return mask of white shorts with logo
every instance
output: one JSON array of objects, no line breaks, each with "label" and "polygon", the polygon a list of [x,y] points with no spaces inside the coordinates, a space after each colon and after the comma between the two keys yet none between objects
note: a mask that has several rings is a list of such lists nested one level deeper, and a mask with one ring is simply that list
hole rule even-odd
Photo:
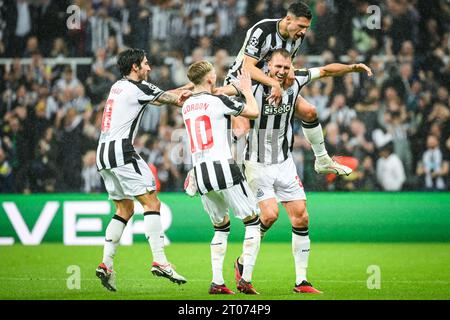
[{"label": "white shorts with logo", "polygon": [[109,199],[114,200],[133,199],[133,197],[141,195],[156,190],[156,183],[153,175],[149,167],[144,160],[139,159],[134,163],[129,163],[119,167],[108,169],[103,169],[99,171],[104,181],[106,189],[109,195]]},{"label": "white shorts with logo", "polygon": [[245,161],[245,176],[258,202],[272,198],[276,198],[278,202],[283,202],[299,200],[306,200],[306,195],[301,181],[297,174],[296,167],[291,157],[279,164],[272,164],[268,165],[250,161]]},{"label": "white shorts with logo", "polygon": [[243,182],[226,189],[215,191],[211,191],[201,196],[202,203],[205,210],[208,214],[213,224],[217,225],[223,222],[225,216],[229,214],[229,209],[232,209],[235,217],[242,220],[254,213],[259,215],[259,208],[256,202],[256,200],[249,187],[246,181],[241,181]]}]

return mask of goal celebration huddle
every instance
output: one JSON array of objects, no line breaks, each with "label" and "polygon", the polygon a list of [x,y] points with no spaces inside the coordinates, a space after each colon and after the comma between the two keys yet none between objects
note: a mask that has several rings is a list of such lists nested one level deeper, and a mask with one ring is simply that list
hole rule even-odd
[{"label": "goal celebration huddle", "polygon": [[[139,49],[127,49],[119,54],[117,62],[122,78],[112,85],[104,110],[96,162],[110,199],[115,203],[116,211],[106,230],[103,257],[96,270],[96,275],[107,290],[116,291],[114,259],[125,226],[134,213],[134,198],[144,207],[144,228],[153,260],[149,267],[152,274],[182,285],[190,280],[184,277],[182,263],[175,270],[165,252],[160,213],[161,204],[157,195],[155,178],[149,167],[132,146],[145,109],[167,104],[181,109],[192,158],[193,167],[186,178],[186,194],[201,202],[210,219],[214,233],[210,245],[212,279],[205,291],[211,294],[235,294],[236,290],[244,294],[259,294],[252,279],[253,270],[258,266],[258,254],[264,238],[279,216],[278,204],[282,203],[292,226],[292,252],[295,271],[292,289],[294,293],[317,294],[322,292],[308,280],[307,273],[310,252],[309,215],[304,187],[299,177],[291,154],[294,142],[293,123],[295,116],[301,121],[303,134],[310,144],[315,157],[315,171],[320,174],[350,175],[352,169],[333,160],[325,148],[323,132],[315,106],[301,96],[301,89],[318,78],[339,76],[354,72],[372,75],[370,68],[363,64],[349,64],[332,63],[320,67],[295,69],[293,59],[297,54],[311,22],[312,14],[307,5],[301,2],[293,2],[282,19],[265,19],[258,22],[247,31],[244,43],[229,71],[223,86],[216,87],[217,76],[213,65],[205,59],[191,64],[186,72],[190,83],[180,88],[164,91],[147,81],[151,69],[145,52]],[[231,231],[230,214],[242,221],[245,227],[241,253],[234,261],[235,290],[230,284],[225,284],[223,272],[232,272],[224,266],[228,237]],[[244,138],[244,148],[233,148],[233,142]],[[236,158],[245,159],[241,165]]]}]

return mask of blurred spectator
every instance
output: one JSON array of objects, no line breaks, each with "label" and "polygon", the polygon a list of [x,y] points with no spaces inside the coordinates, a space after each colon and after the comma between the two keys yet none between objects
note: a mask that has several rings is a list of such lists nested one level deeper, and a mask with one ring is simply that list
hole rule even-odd
[{"label": "blurred spectator", "polygon": [[39,46],[39,42],[37,37],[35,36],[30,36],[26,41],[26,45],[25,50],[23,54],[23,57],[30,57],[34,54],[40,53]]},{"label": "blurred spectator", "polygon": [[446,186],[446,181],[448,177],[449,173],[449,164],[448,160],[444,159],[444,155],[440,149],[438,140],[435,136],[431,135],[427,139],[426,150],[423,154],[422,159],[419,163],[417,167],[416,173],[422,180],[422,188],[428,191],[439,191],[445,190]]},{"label": "blurred spectator", "polygon": [[376,172],[374,163],[372,157],[366,155],[361,163],[357,173],[358,175],[358,179],[357,183],[356,190],[365,191],[374,191],[378,190]]},{"label": "blurred spectator", "polygon": [[[95,63],[92,66],[92,70],[91,74],[86,81],[92,103],[97,104],[105,98],[111,86],[116,79],[116,75],[112,72],[108,68],[106,57],[106,53],[105,49],[101,48],[97,50]],[[110,65],[109,68],[113,68]]]},{"label": "blurred spectator", "polygon": [[119,48],[123,46],[122,30],[120,23],[108,15],[107,8],[101,6],[89,19],[89,23],[87,29],[87,36],[88,44],[87,48],[88,52],[95,53],[98,49],[107,47],[107,43],[109,38],[111,34],[114,34],[117,40]]},{"label": "blurred spectator", "polygon": [[411,40],[417,44],[418,38],[417,21],[415,21],[415,17],[412,11],[409,10],[407,1],[395,0],[390,0],[392,1],[387,1],[388,9],[392,18],[392,24],[389,30],[389,35],[392,40],[392,49],[394,54],[396,54],[400,51],[401,45],[404,41]]},{"label": "blurred spectator", "polygon": [[70,66],[66,66],[63,73],[62,77],[56,81],[55,86],[56,89],[61,93],[67,94],[71,97],[76,89],[77,87],[81,85],[80,81],[74,76],[72,68]]},{"label": "blurred spectator", "polygon": [[30,137],[24,132],[23,127],[20,122],[18,117],[14,115],[9,115],[3,128],[2,147],[7,156],[8,161],[12,169],[12,173],[15,178],[15,184],[14,192],[22,192],[25,188],[27,181],[26,174],[28,162],[31,158],[29,154],[29,149],[31,145],[30,141],[26,138]]},{"label": "blurred spectator", "polygon": [[78,192],[81,188],[81,178],[82,160],[81,156],[84,152],[83,147],[83,136],[82,132],[83,126],[83,120],[81,115],[78,115],[75,109],[71,108],[66,113],[64,117],[61,113],[57,118],[59,125],[57,125],[59,138],[58,151],[58,162],[63,165],[58,175],[60,188],[61,191],[66,192]]},{"label": "blurred spectator", "polygon": [[350,125],[350,135],[349,139],[345,145],[346,150],[355,157],[362,163],[363,158],[369,155],[370,157],[374,151],[374,145],[371,139],[371,133],[367,132],[366,128],[363,122],[357,119],[353,119]]},{"label": "blurred spectator", "polygon": [[8,52],[10,56],[21,56],[24,51],[27,39],[27,37],[31,34],[32,30],[32,23],[31,6],[28,0],[19,0],[15,1],[9,1],[8,5],[5,10],[6,24],[6,30],[8,34]]},{"label": "blurred spectator", "polygon": [[354,48],[360,52],[365,53],[372,49],[374,45],[374,40],[371,36],[371,31],[368,27],[368,22],[369,16],[366,14],[368,13],[369,1],[357,1],[356,10],[357,8],[357,14],[353,17],[352,21],[353,27],[352,37],[353,43]]},{"label": "blurred spectator", "polygon": [[233,49],[231,45],[234,37],[234,33],[236,30],[238,16],[237,7],[237,0],[227,0],[225,1],[219,1],[217,12],[217,26],[215,34],[213,39],[215,48]]},{"label": "blurred spectator", "polygon": [[56,162],[52,159],[51,154],[51,145],[44,139],[42,139],[38,142],[35,159],[31,163],[27,175],[30,181],[30,188],[32,193],[56,192],[56,187],[57,167]]},{"label": "blurred spectator", "polygon": [[98,173],[96,163],[96,150],[89,150],[83,157],[83,167],[81,172],[82,180],[82,187],[81,191],[85,193],[92,193],[99,192],[103,191],[103,185],[99,174]]},{"label": "blurred spectator", "polygon": [[346,104],[346,98],[343,94],[339,93],[333,99],[329,107],[323,111],[323,118],[327,121],[333,122],[337,123],[340,128],[347,128],[350,126],[351,120],[356,117],[356,112],[352,109]]},{"label": "blurred spectator", "polygon": [[13,172],[12,168],[7,159],[4,151],[0,146],[0,191],[2,194],[5,193],[10,193],[15,191]]},{"label": "blurred spectator", "polygon": [[[333,78],[329,77],[319,81],[315,81],[309,86],[304,88],[302,94],[309,102],[315,106],[317,111],[318,117],[320,121],[325,121],[327,117],[327,113],[325,112],[327,105],[329,101],[329,96],[331,95],[333,88]],[[322,88],[322,86],[324,83],[326,87]]]},{"label": "blurred spectator", "polygon": [[328,9],[326,1],[322,0],[316,1],[315,7],[316,15],[314,24],[311,31],[309,31],[313,34],[308,37],[310,41],[310,54],[319,54],[329,47],[329,42],[335,42],[335,17],[333,13]]},{"label": "blurred spectator", "polygon": [[213,64],[214,65],[217,77],[216,82],[216,86],[219,87],[223,85],[226,76],[229,68],[229,55],[226,49],[220,49],[215,52]]},{"label": "blurred spectator", "polygon": [[368,93],[366,97],[360,102],[356,103],[355,107],[357,118],[363,122],[366,128],[367,132],[372,133],[378,126],[378,120],[380,109],[380,89],[374,86],[368,89]]},{"label": "blurred spectator", "polygon": [[377,160],[376,167],[376,171],[377,181],[381,186],[382,190],[387,191],[400,191],[406,178],[402,162],[397,155],[393,153],[393,146],[391,142],[380,148],[379,151],[380,158]]},{"label": "blurred spectator", "polygon": [[[130,8],[129,18],[130,24],[130,37],[132,41],[131,46],[137,48],[144,50],[149,50],[150,38],[152,34],[151,25],[150,15],[151,13],[150,8],[146,0],[139,0],[136,5],[132,5]],[[153,19],[155,27],[157,24],[158,19]],[[156,6],[155,9],[159,9]]]},{"label": "blurred spectator", "polygon": [[41,0],[38,6],[33,7],[34,20],[33,24],[36,29],[35,32],[39,41],[41,53],[45,56],[49,56],[53,43],[56,38],[64,35],[66,28],[66,16],[61,13],[66,11],[67,5],[64,5],[64,1],[50,0]]},{"label": "blurred spectator", "polygon": [[56,38],[53,42],[52,48],[50,52],[49,56],[55,58],[63,58],[68,56],[69,54],[66,43],[65,44],[64,39],[59,37],[60,38]]}]

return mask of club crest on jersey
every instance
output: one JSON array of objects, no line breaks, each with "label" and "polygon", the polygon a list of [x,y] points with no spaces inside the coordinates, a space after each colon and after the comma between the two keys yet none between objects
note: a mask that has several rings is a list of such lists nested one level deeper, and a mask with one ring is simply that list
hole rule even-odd
[{"label": "club crest on jersey", "polygon": [[264,115],[278,115],[286,113],[290,111],[292,107],[292,105],[290,104],[281,104],[280,106],[268,105],[264,105],[263,112]]},{"label": "club crest on jersey", "polygon": [[256,195],[258,198],[262,197],[264,194],[264,192],[260,189],[258,189]]},{"label": "club crest on jersey", "polygon": [[290,87],[286,90],[287,95],[293,95],[294,94],[294,90]]}]

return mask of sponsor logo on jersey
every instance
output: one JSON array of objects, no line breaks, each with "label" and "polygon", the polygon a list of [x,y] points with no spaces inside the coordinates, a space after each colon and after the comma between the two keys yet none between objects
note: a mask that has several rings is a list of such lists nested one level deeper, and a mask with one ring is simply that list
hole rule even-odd
[{"label": "sponsor logo on jersey", "polygon": [[292,106],[291,104],[282,104],[278,106],[270,105],[264,105],[263,111],[263,115],[278,115],[282,114],[287,113],[291,110]]}]

